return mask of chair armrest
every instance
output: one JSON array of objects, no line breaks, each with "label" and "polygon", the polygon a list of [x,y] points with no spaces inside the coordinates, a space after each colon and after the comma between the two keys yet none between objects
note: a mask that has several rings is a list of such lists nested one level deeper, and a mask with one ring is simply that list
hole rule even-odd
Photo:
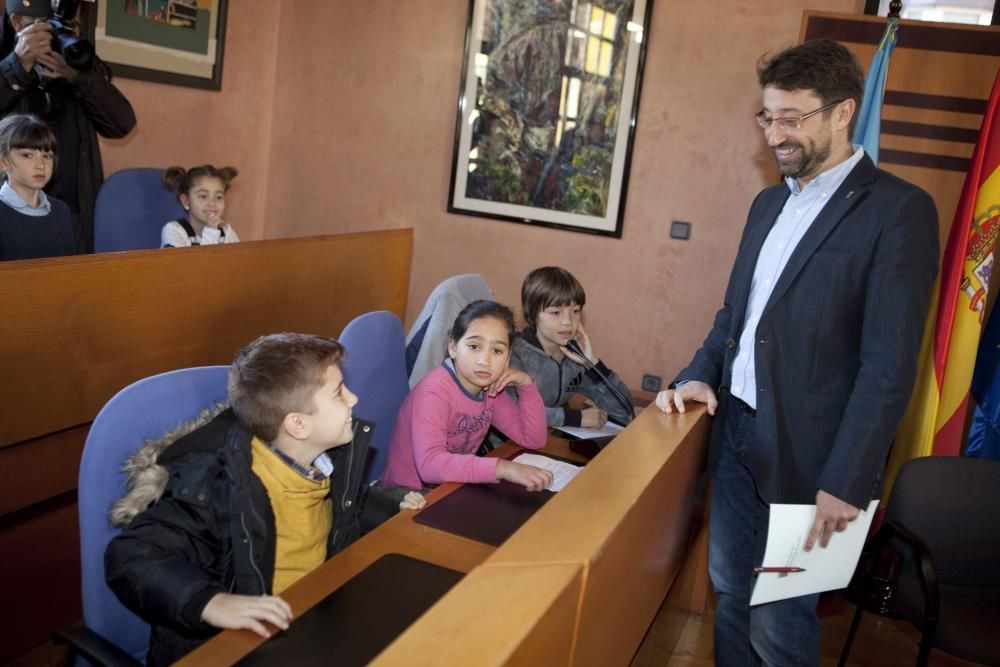
[{"label": "chair armrest", "polygon": [[884,523],[876,538],[885,533],[885,537],[878,543],[882,544],[891,537],[897,537],[908,546],[919,566],[920,577],[925,603],[924,615],[925,619],[925,627],[935,624],[938,619],[940,610],[940,598],[937,578],[929,550],[926,544],[921,538],[900,522],[893,520]]},{"label": "chair armrest", "polygon": [[56,643],[68,645],[74,654],[84,657],[94,665],[106,665],[110,667],[137,667],[143,664],[114,644],[81,623],[69,628],[53,632],[53,638]]}]

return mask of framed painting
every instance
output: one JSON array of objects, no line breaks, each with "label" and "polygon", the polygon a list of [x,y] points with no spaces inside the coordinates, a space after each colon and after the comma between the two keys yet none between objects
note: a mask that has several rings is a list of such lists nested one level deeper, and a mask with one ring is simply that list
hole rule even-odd
[{"label": "framed painting", "polygon": [[621,238],[632,146],[637,117],[651,0],[470,0],[463,67],[460,85],[448,211]]},{"label": "framed painting", "polygon": [[98,56],[109,65],[116,76],[220,91],[224,49],[227,6],[227,0],[100,0],[94,4],[82,4],[86,11],[81,20],[95,46]]}]

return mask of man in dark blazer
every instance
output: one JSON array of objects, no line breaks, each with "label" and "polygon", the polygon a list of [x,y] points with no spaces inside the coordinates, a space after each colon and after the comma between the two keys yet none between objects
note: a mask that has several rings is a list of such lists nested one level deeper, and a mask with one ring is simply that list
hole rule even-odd
[{"label": "man in dark blazer", "polygon": [[684,411],[684,400],[706,403],[713,420],[709,462],[713,477],[710,525],[709,570],[718,598],[715,621],[715,656],[718,665],[748,665],[760,660],[769,665],[819,664],[819,626],[814,595],[749,607],[755,566],[762,566],[771,503],[816,504],[816,518],[804,548],[825,547],[834,532],[842,531],[879,492],[888,448],[911,395],[922,331],[938,263],[938,229],[934,203],[926,192],[875,167],[861,147],[850,143],[864,88],[862,69],[852,54],[835,42],[820,40],[790,48],[757,64],[764,106],[756,117],[785,181],[761,192],[751,206],[725,296],[709,334],[691,362],[655,401],[663,412]]}]

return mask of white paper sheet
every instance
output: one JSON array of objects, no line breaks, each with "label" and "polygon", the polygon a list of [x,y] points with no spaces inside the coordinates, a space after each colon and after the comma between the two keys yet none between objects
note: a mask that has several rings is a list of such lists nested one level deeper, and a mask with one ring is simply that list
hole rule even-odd
[{"label": "white paper sheet", "polygon": [[805,572],[791,573],[783,576],[777,573],[759,573],[750,602],[751,606],[783,599],[844,588],[848,585],[856,567],[879,501],[874,499],[865,510],[844,531],[833,534],[827,547],[823,548],[817,543],[810,552],[805,552],[803,548],[814,520],[816,505],[771,504],[768,538],[762,567],[804,567]]},{"label": "white paper sheet", "polygon": [[546,456],[535,454],[521,454],[514,459],[514,462],[530,465],[545,469],[553,472],[554,478],[553,482],[547,489],[554,492],[560,491],[582,470],[582,466],[575,465],[562,461],[556,460]]},{"label": "white paper sheet", "polygon": [[624,427],[609,421],[601,428],[570,427],[566,426],[556,427],[554,430],[563,432],[575,438],[583,439],[605,437],[614,437],[623,431]]}]

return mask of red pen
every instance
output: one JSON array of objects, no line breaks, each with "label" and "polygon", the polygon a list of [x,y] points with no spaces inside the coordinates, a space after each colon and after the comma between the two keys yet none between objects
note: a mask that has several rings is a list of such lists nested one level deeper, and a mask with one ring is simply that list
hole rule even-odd
[{"label": "red pen", "polygon": [[788,573],[797,573],[807,571],[803,568],[799,567],[754,567],[754,573],[779,573],[783,574]]}]

